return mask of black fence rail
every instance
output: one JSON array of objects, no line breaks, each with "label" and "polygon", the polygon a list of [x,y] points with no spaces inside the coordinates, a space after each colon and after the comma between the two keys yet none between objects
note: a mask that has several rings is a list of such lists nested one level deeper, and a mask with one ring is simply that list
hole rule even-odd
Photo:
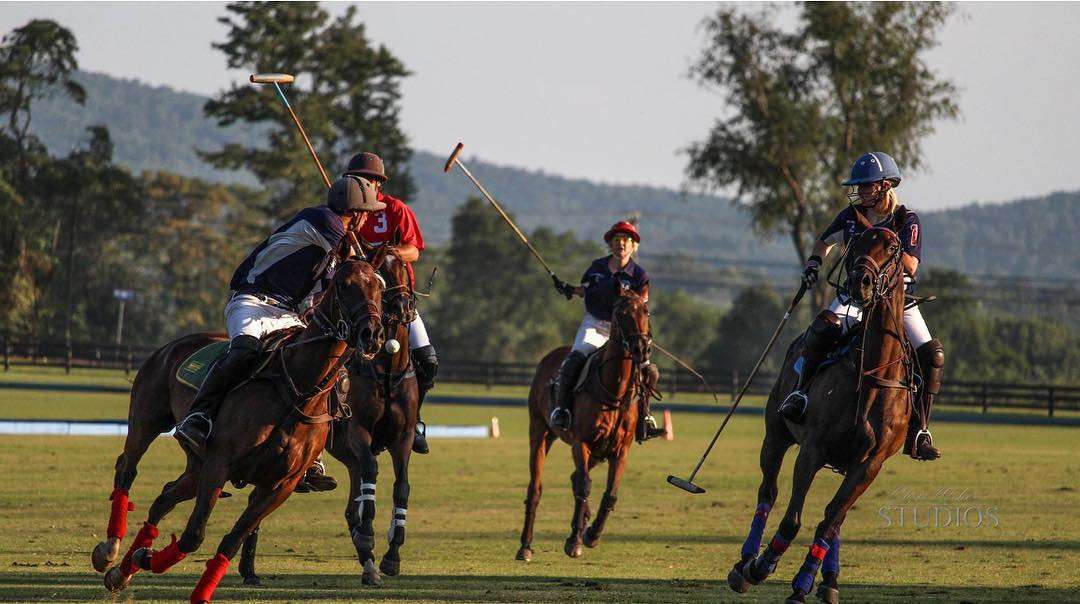
[{"label": "black fence rail", "polygon": [[[991,410],[1030,410],[1045,411],[1050,418],[1058,411],[1080,411],[1080,385],[955,381],[946,380],[937,399],[938,404],[977,408],[986,414]],[[0,340],[4,371],[13,366],[28,365],[79,368],[121,369],[127,372],[135,371],[155,349],[151,347],[79,342],[68,346],[64,342]],[[443,382],[478,384],[486,386],[526,386],[531,385],[536,367],[535,363],[508,363],[444,359],[440,365],[439,380]],[[669,400],[677,393],[710,393],[709,389],[696,377],[681,368],[667,368],[661,372],[660,389]],[[721,371],[705,374],[705,378],[716,392],[733,400],[745,377],[737,371]],[[775,373],[759,373],[746,393],[757,396],[768,395],[777,376]]]}]

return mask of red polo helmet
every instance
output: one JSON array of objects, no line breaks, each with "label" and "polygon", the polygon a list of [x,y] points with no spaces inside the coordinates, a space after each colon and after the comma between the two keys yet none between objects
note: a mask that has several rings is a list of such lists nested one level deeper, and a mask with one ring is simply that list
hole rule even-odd
[{"label": "red polo helmet", "polygon": [[611,240],[616,234],[626,234],[637,243],[640,243],[640,236],[634,224],[627,221],[619,221],[612,226],[604,235],[604,241],[609,244]]}]

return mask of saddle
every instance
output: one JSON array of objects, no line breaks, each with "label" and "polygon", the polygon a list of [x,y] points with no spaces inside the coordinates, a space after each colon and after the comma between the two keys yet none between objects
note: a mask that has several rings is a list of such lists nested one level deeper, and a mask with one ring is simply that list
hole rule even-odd
[{"label": "saddle", "polygon": [[[222,340],[205,345],[194,352],[181,363],[176,373],[177,381],[198,391],[213,365],[227,352],[230,344],[229,340]],[[303,328],[296,326],[268,333],[261,340],[260,358],[252,375],[257,375],[268,365],[272,357],[272,353],[279,349]]]}]

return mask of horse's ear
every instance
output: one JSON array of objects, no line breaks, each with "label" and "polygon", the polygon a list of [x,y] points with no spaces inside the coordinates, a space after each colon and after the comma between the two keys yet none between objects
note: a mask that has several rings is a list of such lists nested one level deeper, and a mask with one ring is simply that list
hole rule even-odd
[{"label": "horse's ear", "polygon": [[389,248],[389,244],[384,244],[378,248],[370,262],[372,266],[376,268],[376,269],[382,265],[387,255]]},{"label": "horse's ear", "polygon": [[402,233],[399,227],[395,231],[390,243],[391,245],[396,246],[401,244],[402,238]]}]

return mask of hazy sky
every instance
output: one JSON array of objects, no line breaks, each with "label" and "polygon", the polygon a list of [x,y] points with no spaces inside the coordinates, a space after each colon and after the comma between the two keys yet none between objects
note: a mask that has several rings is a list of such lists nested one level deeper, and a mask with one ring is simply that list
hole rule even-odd
[{"label": "hazy sky", "polygon": [[[697,24],[717,6],[710,3],[377,3],[359,3],[360,15],[373,39],[388,46],[415,74],[404,83],[403,122],[415,148],[442,153],[464,140],[467,155],[563,175],[617,183],[644,183],[675,187],[683,184],[686,159],[678,150],[704,135],[721,109],[721,97],[687,80],[684,73],[703,42]],[[1080,187],[1080,171],[1075,168],[1076,142],[1080,137],[1080,60],[1080,4],[966,3],[942,34],[942,46],[929,55],[930,66],[959,84],[962,119],[942,125],[925,143],[928,171],[906,175],[901,198],[913,208],[940,208],[976,201],[998,201]],[[209,45],[224,38],[226,29],[215,20],[224,13],[224,3],[5,3],[0,10],[0,28],[4,33],[35,17],[52,18],[76,32],[81,68],[210,95],[248,74],[225,71],[223,56]],[[340,14],[346,5],[330,2],[329,11]]]}]

